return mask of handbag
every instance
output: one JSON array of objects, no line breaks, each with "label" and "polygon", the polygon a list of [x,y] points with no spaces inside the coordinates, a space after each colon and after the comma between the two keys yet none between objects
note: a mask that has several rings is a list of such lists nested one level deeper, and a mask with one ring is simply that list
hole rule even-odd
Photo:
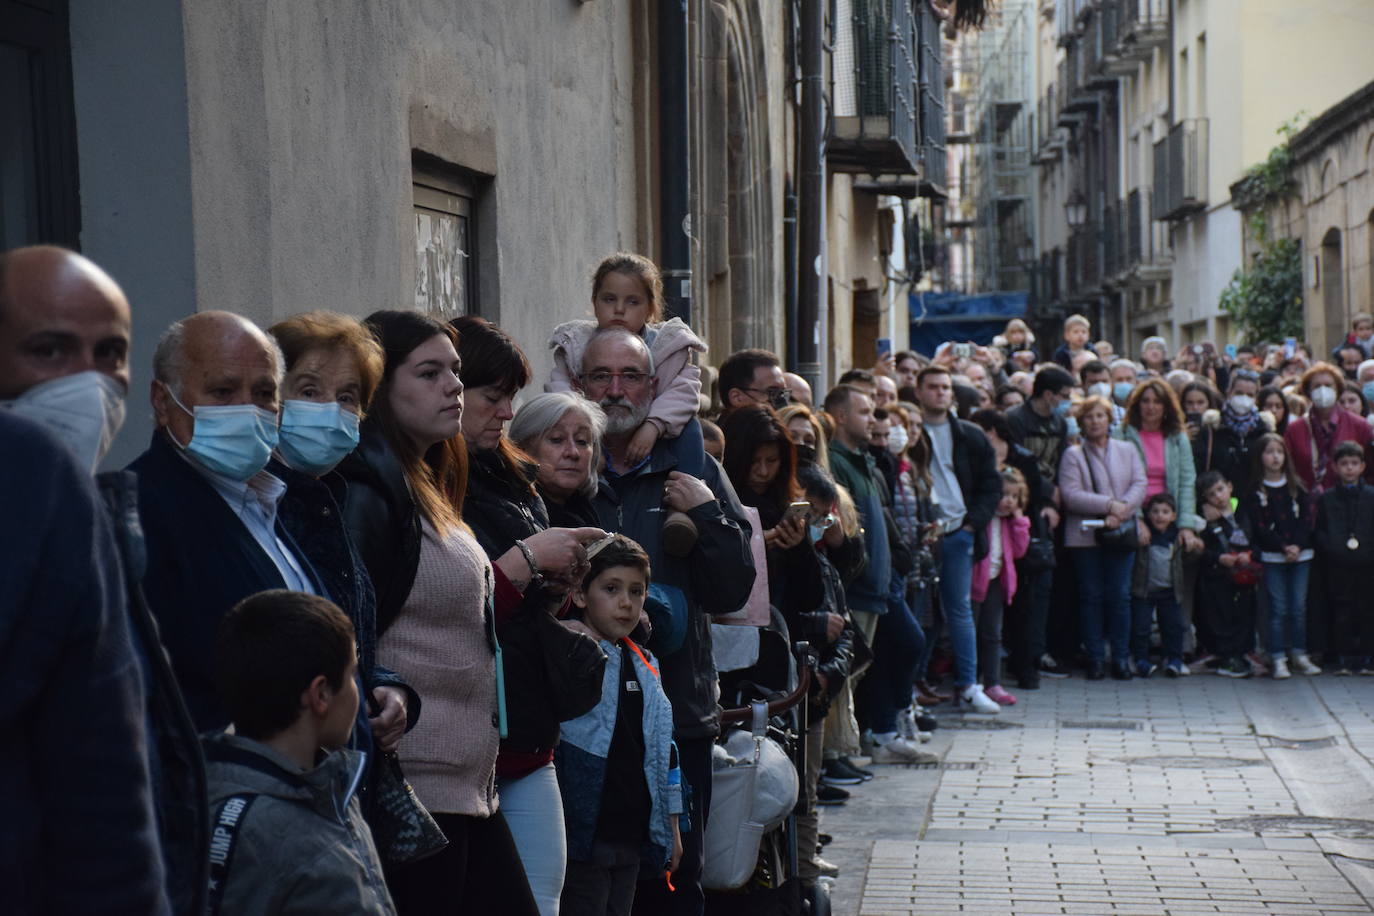
[{"label": "handbag", "polygon": [[404,773],[397,755],[393,752],[379,754],[373,766],[371,809],[368,821],[379,855],[385,863],[394,866],[416,861],[437,853],[448,845],[448,840],[437,823],[415,794]]},{"label": "handbag", "polygon": [[1019,561],[1025,573],[1038,573],[1052,571],[1056,565],[1055,547],[1053,539],[1044,532],[1045,521],[1043,516],[1036,516],[1032,529],[1034,533],[1030,539],[1025,553]]},{"label": "handbag", "polygon": [[[1099,546],[1107,549],[1125,551],[1137,549],[1140,545],[1137,525],[1134,513],[1130,518],[1113,529],[1099,528],[1095,530],[1095,540]],[[1100,492],[1085,443],[1083,453],[1084,461],[1088,469],[1094,492]]]}]

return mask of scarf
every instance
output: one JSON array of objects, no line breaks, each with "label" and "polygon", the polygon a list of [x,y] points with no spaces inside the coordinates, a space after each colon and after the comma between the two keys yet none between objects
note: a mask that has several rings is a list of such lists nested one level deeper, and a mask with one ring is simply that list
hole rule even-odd
[{"label": "scarf", "polygon": [[1222,420],[1226,427],[1242,440],[1249,436],[1261,423],[1260,412],[1256,410],[1252,410],[1243,415],[1233,412],[1229,401],[1223,405],[1221,412]]}]

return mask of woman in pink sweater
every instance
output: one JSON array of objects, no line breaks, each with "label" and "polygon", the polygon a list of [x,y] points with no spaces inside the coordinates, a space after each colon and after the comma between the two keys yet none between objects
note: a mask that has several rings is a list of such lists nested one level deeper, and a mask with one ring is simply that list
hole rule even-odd
[{"label": "woman in pink sweater", "polygon": [[1017,699],[1001,686],[1001,634],[1004,609],[1013,602],[1017,589],[1016,560],[1024,556],[1029,544],[1030,524],[1024,513],[1029,497],[1028,485],[1021,472],[1005,466],[1000,472],[1003,488],[1002,497],[987,528],[988,553],[974,564],[971,583],[971,598],[975,606],[979,677],[987,696],[1002,705],[1014,705]]}]

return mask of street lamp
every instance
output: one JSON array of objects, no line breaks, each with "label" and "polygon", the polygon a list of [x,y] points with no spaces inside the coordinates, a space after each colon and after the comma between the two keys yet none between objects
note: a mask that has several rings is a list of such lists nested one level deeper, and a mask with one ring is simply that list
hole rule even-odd
[{"label": "street lamp", "polygon": [[1075,190],[1065,202],[1064,207],[1067,225],[1071,231],[1076,231],[1086,225],[1088,204],[1086,199],[1080,191]]}]

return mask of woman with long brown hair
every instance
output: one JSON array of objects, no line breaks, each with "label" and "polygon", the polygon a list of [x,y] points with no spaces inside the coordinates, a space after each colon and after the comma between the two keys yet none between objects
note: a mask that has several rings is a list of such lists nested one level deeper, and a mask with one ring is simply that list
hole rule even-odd
[{"label": "woman with long brown hair", "polygon": [[[1202,548],[1196,533],[1205,525],[1196,509],[1197,501],[1195,490],[1196,474],[1191,442],[1186,431],[1183,410],[1169,385],[1160,379],[1152,378],[1140,382],[1127,401],[1125,416],[1114,436],[1134,445],[1146,468],[1147,484],[1145,499],[1157,492],[1169,492],[1178,508],[1178,525],[1184,549],[1194,553]],[[1149,545],[1149,527],[1140,522],[1141,545]]]}]

